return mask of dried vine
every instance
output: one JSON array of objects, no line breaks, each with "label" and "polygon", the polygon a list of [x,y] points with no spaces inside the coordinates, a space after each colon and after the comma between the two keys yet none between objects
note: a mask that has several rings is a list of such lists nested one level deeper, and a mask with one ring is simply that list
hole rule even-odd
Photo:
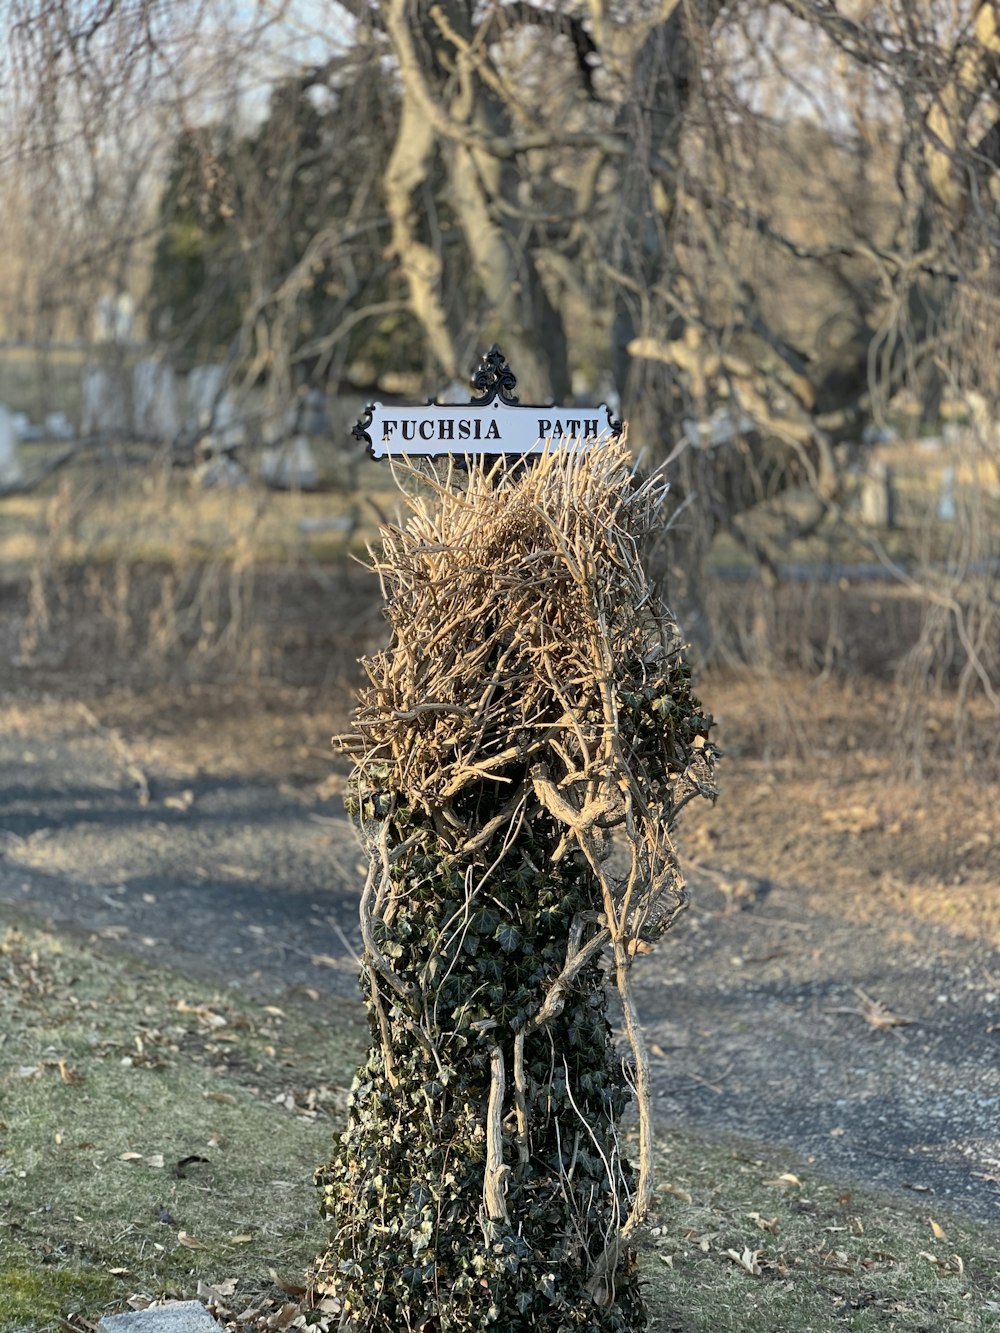
[{"label": "dried vine", "polygon": [[[409,495],[406,525],[385,529],[378,568],[393,630],[391,646],[365,663],[370,683],[358,703],[355,734],[340,739],[355,760],[352,806],[371,860],[362,901],[364,977],[374,1043],[354,1088],[349,1124],[333,1160],[317,1174],[334,1231],[316,1280],[344,1302],[344,1326],[358,1330],[631,1330],[646,1327],[632,1244],[650,1195],[652,1145],[647,1062],[629,983],[632,962],[668,930],[687,901],[670,834],[679,809],[695,795],[715,797],[710,722],[693,695],[680,635],[645,575],[640,552],[645,532],[662,522],[663,482],[635,480],[625,444],[613,441],[595,451],[546,453],[530,470],[425,478],[431,489]],[[631,1069],[616,1055],[606,1014],[608,970],[621,998]],[[640,1124],[638,1167],[623,1157],[620,1122],[634,1092]]]}]

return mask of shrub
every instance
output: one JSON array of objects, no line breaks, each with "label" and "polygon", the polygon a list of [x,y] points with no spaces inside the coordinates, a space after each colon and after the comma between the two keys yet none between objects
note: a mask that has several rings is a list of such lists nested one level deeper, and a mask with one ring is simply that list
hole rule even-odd
[{"label": "shrub", "polygon": [[[687,900],[670,834],[679,809],[696,794],[714,797],[710,720],[694,697],[680,634],[642,569],[642,538],[659,519],[665,488],[657,479],[637,483],[623,442],[586,452],[548,452],[532,466],[429,477],[430,493],[413,489],[407,523],[383,529],[384,551],[376,559],[393,633],[389,648],[364,663],[369,678],[344,745],[355,759],[351,807],[371,859],[360,910],[372,1048],[355,1084],[348,1125],[333,1160],[316,1174],[333,1227],[330,1247],[318,1264],[318,1284],[343,1302],[345,1325],[358,1330],[632,1330],[646,1327],[632,1244],[650,1193],[651,1137],[647,1063],[628,981],[631,963],[668,929]],[[618,1057],[608,1020],[606,977],[610,970],[621,999],[630,1063]],[[639,1162],[634,1168],[624,1157],[621,1119],[635,1091],[639,1115]]]}]

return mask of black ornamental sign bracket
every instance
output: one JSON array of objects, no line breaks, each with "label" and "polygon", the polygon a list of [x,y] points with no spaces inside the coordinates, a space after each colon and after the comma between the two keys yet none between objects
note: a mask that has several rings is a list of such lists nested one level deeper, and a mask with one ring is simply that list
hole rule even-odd
[{"label": "black ornamental sign bracket", "polygon": [[467,404],[440,404],[433,400],[422,406],[385,406],[378,402],[369,405],[352,434],[365,443],[373,459],[455,456],[459,458],[493,460],[501,456],[522,456],[539,453],[549,447],[588,448],[621,434],[622,426],[605,403],[597,407],[521,405],[515,395],[516,379],[496,344],[484,357],[471,379],[474,395]]}]

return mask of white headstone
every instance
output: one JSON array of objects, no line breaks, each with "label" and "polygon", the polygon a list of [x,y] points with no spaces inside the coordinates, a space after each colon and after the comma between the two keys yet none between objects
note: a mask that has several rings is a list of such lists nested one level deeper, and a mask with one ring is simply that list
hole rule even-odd
[{"label": "white headstone", "polygon": [[302,402],[299,423],[301,431],[306,435],[320,436],[327,435],[330,430],[330,425],[327,408],[326,397],[322,390],[314,386],[308,390]]},{"label": "white headstone", "polygon": [[28,414],[21,412],[13,412],[11,416],[14,431],[18,440],[26,440],[31,439],[36,428],[33,428]]},{"label": "white headstone", "polygon": [[280,489],[298,489],[307,490],[315,488],[318,478],[318,471],[316,460],[307,437],[299,434],[284,445],[264,451],[261,458],[260,477],[267,485]]},{"label": "white headstone", "polygon": [[212,364],[192,368],[188,378],[188,395],[191,413],[191,425],[196,433],[208,432],[207,445],[212,452],[223,452],[238,447],[245,442],[245,433],[237,417],[235,405],[230,391],[225,384],[225,366]]},{"label": "white headstone", "polygon": [[135,430],[141,437],[162,442],[174,441],[179,432],[175,373],[172,366],[157,358],[148,358],[137,362],[133,374],[133,401]]},{"label": "white headstone", "polygon": [[956,517],[956,504],[955,489],[956,471],[954,465],[948,465],[943,470],[941,480],[941,487],[938,504],[938,518],[944,522],[953,522]]},{"label": "white headstone", "polygon": [[75,431],[64,411],[54,411],[46,414],[43,432],[48,439],[69,441],[75,438]]},{"label": "white headstone", "polygon": [[19,484],[23,478],[18,452],[18,436],[15,429],[14,414],[4,405],[0,403],[0,486],[10,486]]},{"label": "white headstone", "polygon": [[198,428],[205,429],[211,426],[216,404],[223,392],[225,369],[222,365],[214,365],[195,366],[190,372],[187,383],[189,404],[194,423]]},{"label": "white headstone", "polygon": [[96,434],[125,434],[128,428],[127,398],[122,373],[103,366],[84,366],[82,389],[83,406],[82,410],[81,433],[85,435]]},{"label": "white headstone", "polygon": [[135,304],[131,295],[127,292],[120,292],[115,295],[106,294],[99,298],[94,313],[94,339],[99,343],[112,343],[123,345],[131,342],[134,328]]},{"label": "white headstone", "polygon": [[895,490],[891,469],[884,461],[878,460],[872,464],[862,483],[860,499],[861,509],[861,520],[867,526],[878,529],[892,529],[895,524]]},{"label": "white headstone", "polygon": [[234,401],[228,389],[217,402],[212,432],[209,438],[214,449],[224,452],[237,448],[245,443],[245,431],[237,415]]}]

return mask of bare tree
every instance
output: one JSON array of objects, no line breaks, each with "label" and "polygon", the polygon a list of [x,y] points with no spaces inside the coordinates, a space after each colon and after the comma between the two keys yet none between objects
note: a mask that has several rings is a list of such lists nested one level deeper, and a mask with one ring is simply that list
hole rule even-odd
[{"label": "bare tree", "polygon": [[[744,519],[759,503],[795,486],[812,496],[784,535],[790,541],[844,514],[847,450],[904,392],[934,421],[943,393],[979,395],[984,423],[995,417],[996,386],[977,352],[995,332],[995,253],[1000,130],[998,0],[864,0],[838,5],[832,0],[583,0],[551,7],[520,0],[485,7],[468,0],[351,0],[352,27],[335,50],[297,74],[301,88],[324,87],[335,98],[331,127],[315,150],[342,195],[301,246],[287,248],[289,188],[309,144],[281,158],[280,135],[257,156],[232,154],[216,187],[233,200],[231,225],[245,280],[239,352],[251,375],[290,376],[297,357],[342,370],[359,334],[392,320],[394,354],[408,343],[430,391],[463,374],[494,338],[516,367],[526,401],[563,396],[577,377],[597,393],[611,377],[637,445],[672,461],[675,493],[690,509],[674,534],[674,597],[700,601],[696,575],[713,535],[724,529],[772,571],[781,553]],[[172,78],[180,32],[219,31],[226,6],[185,8],[183,25],[146,0],[104,9],[86,0],[65,0],[55,9],[20,0],[12,10],[24,77],[42,68],[37,136],[66,120],[54,90],[68,80],[85,89],[104,52],[135,48],[130,81]],[[271,24],[297,21],[289,5],[231,12],[229,32],[241,52],[265,41]],[[966,572],[996,558],[986,522],[957,554]],[[181,123],[206,124],[205,108],[189,97],[177,101]],[[329,301],[314,300],[317,273],[330,283]],[[991,666],[981,652],[972,675],[981,685]],[[219,161],[216,139],[205,135],[205,162]],[[976,448],[996,450],[992,429],[983,430]]]}]

